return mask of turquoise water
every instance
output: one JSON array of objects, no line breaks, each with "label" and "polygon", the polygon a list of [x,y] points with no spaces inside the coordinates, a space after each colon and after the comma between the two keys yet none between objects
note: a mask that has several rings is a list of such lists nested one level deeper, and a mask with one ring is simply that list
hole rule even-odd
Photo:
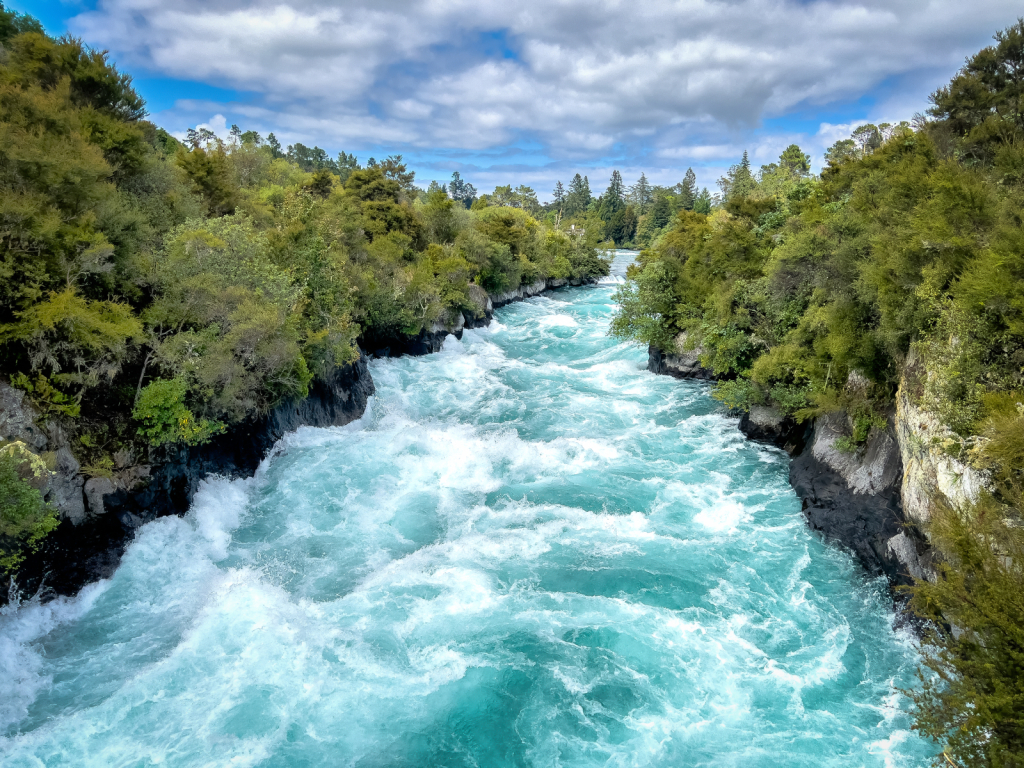
[{"label": "turquoise water", "polygon": [[916,653],[910,638],[894,632],[883,582],[864,577],[847,554],[822,544],[805,527],[781,451],[746,442],[698,382],[682,382],[645,372],[646,352],[608,339],[615,276],[599,286],[564,290],[500,309],[493,326],[448,339],[441,354],[371,363],[378,392],[363,420],[339,429],[304,429],[288,437],[253,480],[207,482],[188,517],[160,519],[143,527],[116,574],[71,600],[25,604],[0,617],[0,757],[3,766],[721,766],[923,766],[933,750],[911,733],[898,687],[912,682]]}]

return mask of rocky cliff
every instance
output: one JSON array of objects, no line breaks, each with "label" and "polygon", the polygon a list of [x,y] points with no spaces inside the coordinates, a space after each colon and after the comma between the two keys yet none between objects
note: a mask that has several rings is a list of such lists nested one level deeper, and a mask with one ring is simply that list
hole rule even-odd
[{"label": "rocky cliff", "polygon": [[[937,421],[918,406],[913,383],[918,371],[909,366],[895,409],[888,417],[885,428],[873,427],[862,445],[851,451],[841,438],[851,435],[853,423],[845,412],[836,412],[802,425],[772,408],[756,406],[740,418],[739,427],[749,438],[778,446],[791,455],[790,481],[800,499],[809,525],[827,538],[849,548],[870,573],[885,574],[892,586],[910,585],[914,578],[935,578],[934,555],[919,525],[928,520],[928,509],[936,490],[951,497],[969,493],[978,481],[964,466],[942,453],[932,431],[941,429]],[[677,355],[650,349],[648,370],[682,378],[709,379],[715,378],[699,362],[700,350],[685,351],[685,339],[677,339]]]}]

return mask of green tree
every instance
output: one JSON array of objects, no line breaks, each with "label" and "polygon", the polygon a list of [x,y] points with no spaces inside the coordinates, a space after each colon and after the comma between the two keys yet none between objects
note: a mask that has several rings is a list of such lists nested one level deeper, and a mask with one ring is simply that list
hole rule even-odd
[{"label": "green tree", "polygon": [[961,139],[964,150],[979,158],[993,159],[996,148],[1014,144],[1024,138],[1024,17],[1013,25],[995,35],[996,45],[987,47],[971,57],[948,85],[932,93],[929,114],[940,120],[953,135]]},{"label": "green tree", "polygon": [[57,510],[46,503],[40,490],[47,485],[50,473],[42,460],[33,454],[19,441],[0,447],[0,571],[10,573],[20,564],[26,552],[34,549],[47,534],[56,528],[59,521]]},{"label": "green tree", "polygon": [[42,26],[37,19],[29,15],[7,10],[0,2],[0,44],[7,44],[9,40],[23,33],[33,32],[42,35],[44,32]]},{"label": "green tree", "polygon": [[553,193],[553,201],[556,208],[559,212],[563,211],[565,205],[567,193],[561,181],[557,181]]},{"label": "green tree", "polygon": [[722,192],[723,199],[727,201],[731,199],[750,196],[756,189],[757,183],[752,174],[748,152],[744,151],[741,161],[730,168],[726,176],[719,179],[719,186]]},{"label": "green tree", "polygon": [[707,215],[711,213],[712,207],[712,198],[711,194],[707,188],[703,188],[694,200],[693,212]]},{"label": "green tree", "polygon": [[182,168],[193,184],[195,189],[205,199],[210,216],[229,215],[235,211],[238,198],[238,185],[226,152],[221,145],[209,150],[197,146],[190,151],[180,151],[176,159],[177,164]]},{"label": "green tree", "polygon": [[642,215],[647,212],[654,199],[652,188],[643,172],[638,181],[631,187],[627,196],[630,202],[635,208],[638,215]]},{"label": "green tree", "polygon": [[683,181],[678,187],[679,201],[680,208],[687,210],[693,210],[695,205],[698,193],[696,182],[696,176],[692,168],[688,168]]},{"label": "green tree", "polygon": [[450,197],[454,200],[461,202],[468,210],[476,197],[476,190],[473,185],[463,180],[458,171],[452,173],[452,178],[448,185]]},{"label": "green tree", "polygon": [[810,174],[810,156],[803,152],[801,148],[795,144],[791,144],[781,154],[779,160],[779,167],[786,171],[791,175],[795,177],[804,177]]},{"label": "green tree", "polygon": [[592,198],[588,178],[577,173],[570,183],[565,205],[565,218],[571,218],[586,213]]}]

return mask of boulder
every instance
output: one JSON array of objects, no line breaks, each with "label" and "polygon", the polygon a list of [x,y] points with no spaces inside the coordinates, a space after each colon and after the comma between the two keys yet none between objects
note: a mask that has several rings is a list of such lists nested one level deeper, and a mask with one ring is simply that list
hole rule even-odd
[{"label": "boulder", "polygon": [[46,449],[48,442],[45,432],[36,425],[39,415],[27,399],[25,392],[0,382],[0,439],[7,441],[16,441],[24,443],[27,447],[37,453]]}]

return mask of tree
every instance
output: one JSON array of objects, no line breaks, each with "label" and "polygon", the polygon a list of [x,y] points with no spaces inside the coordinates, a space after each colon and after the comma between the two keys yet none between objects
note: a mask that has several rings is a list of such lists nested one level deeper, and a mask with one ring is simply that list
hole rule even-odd
[{"label": "tree", "polygon": [[22,442],[13,442],[0,447],[0,572],[9,573],[15,569],[23,559],[25,551],[34,549],[42,538],[56,527],[59,521],[58,511],[46,503],[39,488],[47,482],[50,473],[42,459],[29,451]]},{"label": "tree", "polygon": [[452,199],[461,202],[467,209],[471,207],[474,199],[476,198],[476,191],[473,185],[461,179],[460,172],[456,171],[452,173],[452,178],[448,185],[449,194]]},{"label": "tree", "polygon": [[751,172],[751,167],[748,154],[745,149],[740,163],[731,167],[726,176],[719,179],[719,185],[724,199],[728,200],[735,197],[747,197],[756,189],[757,184]]},{"label": "tree", "polygon": [[[668,195],[662,194],[657,196],[648,214],[650,218],[650,226],[655,230],[659,230],[668,224],[672,218],[672,207]],[[693,204],[691,200],[691,209]]]},{"label": "tree", "polygon": [[284,153],[282,151],[282,146],[274,134],[272,132],[268,134],[267,140],[267,144],[270,148],[274,158],[280,158],[284,157]]},{"label": "tree", "polygon": [[36,33],[42,35],[44,31],[41,24],[33,17],[28,15],[6,10],[0,2],[0,43],[5,45],[15,36],[25,33]]},{"label": "tree", "polygon": [[182,151],[177,155],[176,162],[184,170],[196,189],[204,198],[211,216],[218,216],[233,213],[237,202],[238,189],[228,157],[222,146],[209,150],[197,146],[190,152]]},{"label": "tree", "polygon": [[864,124],[856,128],[851,135],[851,138],[858,147],[860,156],[865,156],[875,151],[882,144],[882,137],[877,126],[873,124]]},{"label": "tree", "polygon": [[570,183],[565,205],[565,217],[569,218],[585,213],[589,206],[592,198],[588,178],[577,173]]},{"label": "tree", "polygon": [[513,207],[523,209],[532,215],[541,208],[535,190],[522,184],[514,190],[510,185],[496,187],[489,200],[489,205],[496,206]]},{"label": "tree", "polygon": [[325,169],[335,173],[339,171],[337,163],[329,157],[326,151],[317,146],[310,148],[298,142],[294,145],[290,145],[287,149],[286,158],[306,171],[314,171]]},{"label": "tree", "polygon": [[996,45],[987,47],[970,58],[949,84],[931,94],[932,107],[927,112],[939,120],[958,137],[962,138],[968,151],[978,156],[991,155],[995,145],[1008,145],[1024,137],[1024,18],[1019,18],[1017,23],[994,35]]},{"label": "tree", "polygon": [[642,215],[646,212],[653,200],[653,194],[651,185],[648,182],[644,173],[642,173],[638,181],[630,188],[628,196],[629,200],[636,208],[638,214]]},{"label": "tree", "polygon": [[692,167],[687,169],[683,182],[678,187],[678,191],[680,199],[680,207],[685,210],[693,210],[698,193],[695,174]]},{"label": "tree", "polygon": [[795,144],[790,144],[782,153],[779,158],[779,164],[780,168],[784,169],[791,175],[797,177],[806,177],[810,172],[810,156],[804,153],[800,147]]},{"label": "tree", "polygon": [[[923,662],[931,674],[920,674],[921,686],[906,692],[915,703],[915,730],[946,744],[946,751],[963,768],[1024,765],[1024,624],[1024,573],[1020,565],[1024,556],[1024,533],[990,496],[965,515],[958,511],[942,508],[932,521],[928,532],[948,558],[938,565],[941,575],[936,582],[919,581],[913,590],[913,609],[933,621],[922,645]],[[1014,412],[1017,431],[1024,427],[1024,418]]]},{"label": "tree", "polygon": [[602,197],[602,204],[608,206],[610,210],[616,210],[625,206],[626,190],[619,170],[613,170],[608,187]]},{"label": "tree", "polygon": [[709,191],[705,186],[695,198],[693,212],[707,215],[711,213],[713,200]]},{"label": "tree", "polygon": [[336,172],[339,176],[342,184],[346,181],[349,175],[355,170],[360,169],[356,157],[353,153],[347,153],[343,151],[339,153],[336,163]]},{"label": "tree", "polygon": [[459,233],[459,221],[455,210],[456,202],[449,197],[443,186],[434,181],[430,184],[434,188],[427,191],[423,214],[428,236],[431,242],[442,245],[453,242]]},{"label": "tree", "polygon": [[836,142],[825,151],[825,159],[827,164],[832,167],[837,167],[846,161],[858,158],[858,151],[856,143],[851,139],[843,139]]},{"label": "tree", "polygon": [[561,211],[563,210],[566,198],[566,191],[561,181],[557,181],[553,193],[553,201],[557,210]]}]

